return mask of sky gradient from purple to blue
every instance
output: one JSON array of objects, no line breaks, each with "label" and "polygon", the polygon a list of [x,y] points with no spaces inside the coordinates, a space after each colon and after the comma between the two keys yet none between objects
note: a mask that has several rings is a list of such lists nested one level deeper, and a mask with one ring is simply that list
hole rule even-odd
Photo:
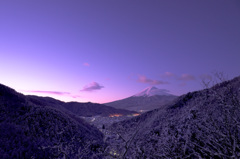
[{"label": "sky gradient from purple to blue", "polygon": [[159,88],[169,90],[171,94],[180,95],[192,91],[202,89],[201,77],[208,77],[214,71],[222,71],[230,78],[240,75],[240,1],[214,0],[181,0],[171,0],[79,0],[43,0],[39,1],[25,0],[0,0],[0,83],[7,85],[25,94],[32,94],[44,96],[50,96],[64,101],[95,102],[103,103],[128,97],[139,92],[147,86],[153,85]]}]

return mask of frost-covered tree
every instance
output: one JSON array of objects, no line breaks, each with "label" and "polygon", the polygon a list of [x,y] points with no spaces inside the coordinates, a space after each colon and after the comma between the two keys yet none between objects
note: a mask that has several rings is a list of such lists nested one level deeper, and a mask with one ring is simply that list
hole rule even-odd
[{"label": "frost-covered tree", "polygon": [[[240,158],[240,95],[239,82],[237,78],[231,82],[227,80],[224,74],[220,72],[214,74],[214,80],[207,81],[203,81],[203,83],[206,88],[207,93],[206,96],[212,100],[210,101],[215,101],[216,107],[210,112],[208,112],[208,117],[204,124],[198,126],[198,129],[207,129],[209,132],[207,136],[208,140],[207,144],[211,146],[207,149],[202,146],[198,146],[210,156],[224,158]],[[211,84],[215,84],[211,89],[209,88]]]}]

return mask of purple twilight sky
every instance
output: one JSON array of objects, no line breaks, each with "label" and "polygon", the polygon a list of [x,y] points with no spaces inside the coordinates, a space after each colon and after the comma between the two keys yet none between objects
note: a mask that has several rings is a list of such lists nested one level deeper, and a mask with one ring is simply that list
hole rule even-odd
[{"label": "purple twilight sky", "polygon": [[25,94],[32,94],[44,96],[50,96],[64,101],[95,102],[103,103],[128,97],[139,92],[147,86],[153,85],[159,88],[169,90],[171,94],[179,95],[192,91],[202,89],[200,77],[208,78],[213,71],[223,71],[230,78],[240,75],[240,0],[228,0],[152,0],[34,0],[0,0],[0,83],[7,85]]}]

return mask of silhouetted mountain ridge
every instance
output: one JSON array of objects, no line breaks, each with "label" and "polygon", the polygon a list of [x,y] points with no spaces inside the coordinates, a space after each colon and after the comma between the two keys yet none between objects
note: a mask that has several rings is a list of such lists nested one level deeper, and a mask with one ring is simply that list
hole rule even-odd
[{"label": "silhouetted mountain ridge", "polygon": [[86,116],[86,117],[99,115],[102,116],[108,116],[113,114],[117,114],[128,115],[136,113],[135,111],[131,111],[122,109],[118,109],[108,106],[102,104],[92,103],[88,102],[88,103],[68,102],[69,103],[64,104],[64,108],[72,112],[73,112],[78,115],[82,116]]},{"label": "silhouetted mountain ridge", "polygon": [[33,103],[37,105],[42,106],[52,107],[60,110],[66,112],[81,116],[88,117],[100,115],[101,116],[108,116],[113,114],[117,114],[128,115],[136,113],[135,111],[131,111],[122,109],[118,109],[102,104],[87,102],[88,103],[70,102],[64,102],[57,100],[53,98],[47,97],[43,97],[33,96],[31,95],[26,97]]}]

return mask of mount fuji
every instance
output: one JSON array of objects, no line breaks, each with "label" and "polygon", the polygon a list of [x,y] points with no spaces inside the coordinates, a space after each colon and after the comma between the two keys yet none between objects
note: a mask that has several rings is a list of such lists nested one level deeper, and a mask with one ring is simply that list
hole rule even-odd
[{"label": "mount fuji", "polygon": [[160,95],[171,96],[173,95],[169,94],[167,90],[163,89],[159,89],[155,87],[148,87],[146,88],[142,91],[141,92],[134,95],[136,97],[145,96],[143,97],[148,97],[156,95]]},{"label": "mount fuji", "polygon": [[115,107],[113,108],[124,109],[134,111],[138,111],[140,112],[147,111],[159,108],[164,105],[168,104],[178,97],[174,95],[169,93],[168,91],[164,89],[160,89],[156,87],[148,87],[136,94],[127,98],[115,101],[109,103],[105,103],[105,105]]}]

